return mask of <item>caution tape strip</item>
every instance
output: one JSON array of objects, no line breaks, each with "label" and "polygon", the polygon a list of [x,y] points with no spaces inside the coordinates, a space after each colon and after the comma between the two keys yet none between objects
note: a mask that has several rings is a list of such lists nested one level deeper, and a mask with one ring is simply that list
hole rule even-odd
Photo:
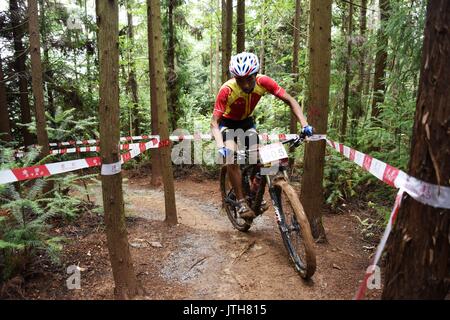
[{"label": "caution tape strip", "polygon": [[[63,173],[75,171],[86,168],[102,166],[101,157],[92,157],[83,159],[66,161],[28,167],[0,171],[0,184],[4,184],[14,182],[35,179]],[[151,148],[159,148],[167,146],[171,142],[160,142],[155,139],[145,143],[130,144],[128,152],[121,155],[121,164],[126,163],[140,154]]]},{"label": "caution tape strip", "polygon": [[381,161],[368,155],[348,147],[342,144],[327,139],[327,143],[334,149],[359,166],[390,186],[403,190],[416,200],[422,203],[430,206],[439,208],[450,209],[450,187],[436,185],[414,178],[403,171]]}]

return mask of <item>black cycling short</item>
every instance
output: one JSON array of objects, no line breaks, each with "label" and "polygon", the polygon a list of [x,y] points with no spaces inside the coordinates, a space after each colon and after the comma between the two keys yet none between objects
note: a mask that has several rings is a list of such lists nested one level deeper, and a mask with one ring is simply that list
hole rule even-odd
[{"label": "black cycling short", "polygon": [[[245,148],[248,149],[252,146],[259,143],[259,139],[254,122],[252,116],[243,120],[234,120],[223,118],[219,121],[219,128],[222,134],[223,140],[224,142],[228,140],[234,140],[238,147],[242,145],[241,139],[244,138],[245,140]],[[237,129],[243,129],[241,130]]]}]

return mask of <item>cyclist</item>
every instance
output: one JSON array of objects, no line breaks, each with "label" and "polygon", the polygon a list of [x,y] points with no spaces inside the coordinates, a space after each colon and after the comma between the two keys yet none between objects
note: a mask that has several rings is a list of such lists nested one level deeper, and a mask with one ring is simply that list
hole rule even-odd
[{"label": "cyclist", "polygon": [[[249,141],[258,141],[255,125],[251,115],[261,97],[268,92],[280,99],[289,105],[302,127],[302,132],[308,136],[313,135],[313,129],[308,123],[298,102],[271,78],[267,76],[258,73],[260,67],[258,58],[255,54],[247,52],[243,52],[231,57],[229,67],[229,71],[234,77],[223,84],[218,93],[215,104],[211,122],[211,130],[216,142],[219,154],[224,158],[229,158],[237,149],[237,140],[235,135],[229,133],[230,130],[234,130],[241,129],[246,132],[245,147],[250,150],[255,144],[250,145]],[[238,164],[225,164],[228,166],[227,170],[239,204],[237,210],[241,218],[246,219],[251,219],[256,216],[245,200],[241,184],[241,172]],[[268,205],[264,201],[261,206],[262,212],[268,209]],[[251,139],[252,135],[256,136],[256,139]]]}]

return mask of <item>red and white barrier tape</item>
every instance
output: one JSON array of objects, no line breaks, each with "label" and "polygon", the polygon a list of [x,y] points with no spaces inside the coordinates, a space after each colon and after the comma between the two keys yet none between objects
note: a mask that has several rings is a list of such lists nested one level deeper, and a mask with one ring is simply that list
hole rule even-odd
[{"label": "red and white barrier tape", "polygon": [[[206,134],[196,133],[192,135],[172,135],[168,138],[172,141],[195,140],[212,140],[212,134]],[[49,143],[49,147],[73,146],[78,145],[85,145],[98,144],[99,140],[92,139],[88,140],[82,140],[63,142]],[[139,136],[129,136],[120,138],[120,142],[129,142],[143,140],[155,139],[159,139],[159,135],[141,135]],[[260,138],[266,141],[271,140],[280,140],[297,136],[292,134],[261,134]]]},{"label": "red and white barrier tape", "polygon": [[424,204],[441,208],[450,209],[450,187],[436,185],[420,180],[408,175],[403,171],[389,165],[377,159],[336,142],[327,139],[328,144],[337,151],[379,179],[389,185],[399,189],[403,189],[407,193],[416,200]]},{"label": "red and white barrier tape", "polygon": [[[91,157],[89,158],[53,163],[28,167],[0,171],[0,184],[4,184],[18,181],[29,180],[64,173],[70,172],[90,167],[96,167],[101,165],[101,157]],[[144,143],[129,144],[129,151],[126,153],[121,155],[121,163],[125,163],[149,149],[164,147],[167,143],[162,143],[154,139],[154,140]],[[110,169],[104,169],[108,171]]]}]

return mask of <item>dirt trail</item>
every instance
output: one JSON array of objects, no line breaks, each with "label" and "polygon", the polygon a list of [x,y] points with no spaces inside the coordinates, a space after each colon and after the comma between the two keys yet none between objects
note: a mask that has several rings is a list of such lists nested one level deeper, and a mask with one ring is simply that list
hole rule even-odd
[{"label": "dirt trail", "polygon": [[[187,177],[175,182],[177,208],[179,219],[179,225],[169,227],[164,222],[164,198],[162,190],[150,187],[149,178],[136,177],[124,180],[125,209],[127,217],[128,235],[136,273],[146,292],[144,299],[352,299],[368,264],[371,252],[365,251],[367,243],[362,240],[355,212],[340,214],[325,214],[323,220],[329,243],[316,245],[317,269],[312,279],[307,282],[301,279],[291,264],[281,239],[272,209],[256,219],[249,232],[243,233],[234,229],[222,209],[218,182]],[[63,224],[54,230],[55,235],[68,237],[62,257],[62,265],[57,267],[38,264],[33,268],[35,275],[27,278],[20,290],[10,290],[9,297],[32,299],[112,299],[114,286],[102,218],[94,215],[85,215],[73,223]],[[67,275],[66,268],[71,265],[78,265],[81,271],[81,290],[68,290],[66,284]],[[99,203],[101,199],[100,185],[90,185],[92,199]],[[368,298],[378,298],[381,290],[369,290]]]},{"label": "dirt trail", "polygon": [[[168,290],[167,295],[156,296],[150,298],[213,299],[351,299],[355,293],[369,260],[368,253],[362,248],[367,244],[361,240],[356,219],[349,214],[325,214],[324,223],[328,238],[329,244],[316,244],[317,260],[317,271],[311,280],[306,282],[302,280],[291,265],[281,239],[272,209],[256,219],[249,232],[243,233],[233,229],[225,213],[221,210],[218,184],[213,181],[195,182],[191,180],[176,181],[176,201],[180,225],[167,231],[174,233],[170,240],[160,231],[151,235],[145,234],[149,241],[159,240],[162,246],[159,250],[143,248],[132,249],[136,261],[141,261],[145,255],[155,254],[160,257],[157,264],[153,264],[157,275],[141,279],[147,288],[152,288],[157,283]],[[146,179],[132,179],[124,183],[125,205],[127,216],[140,218],[139,224],[162,222],[164,218],[164,199],[162,190],[152,188]],[[377,297],[379,292],[372,290],[368,296]],[[130,242],[137,239],[130,230]]]}]

